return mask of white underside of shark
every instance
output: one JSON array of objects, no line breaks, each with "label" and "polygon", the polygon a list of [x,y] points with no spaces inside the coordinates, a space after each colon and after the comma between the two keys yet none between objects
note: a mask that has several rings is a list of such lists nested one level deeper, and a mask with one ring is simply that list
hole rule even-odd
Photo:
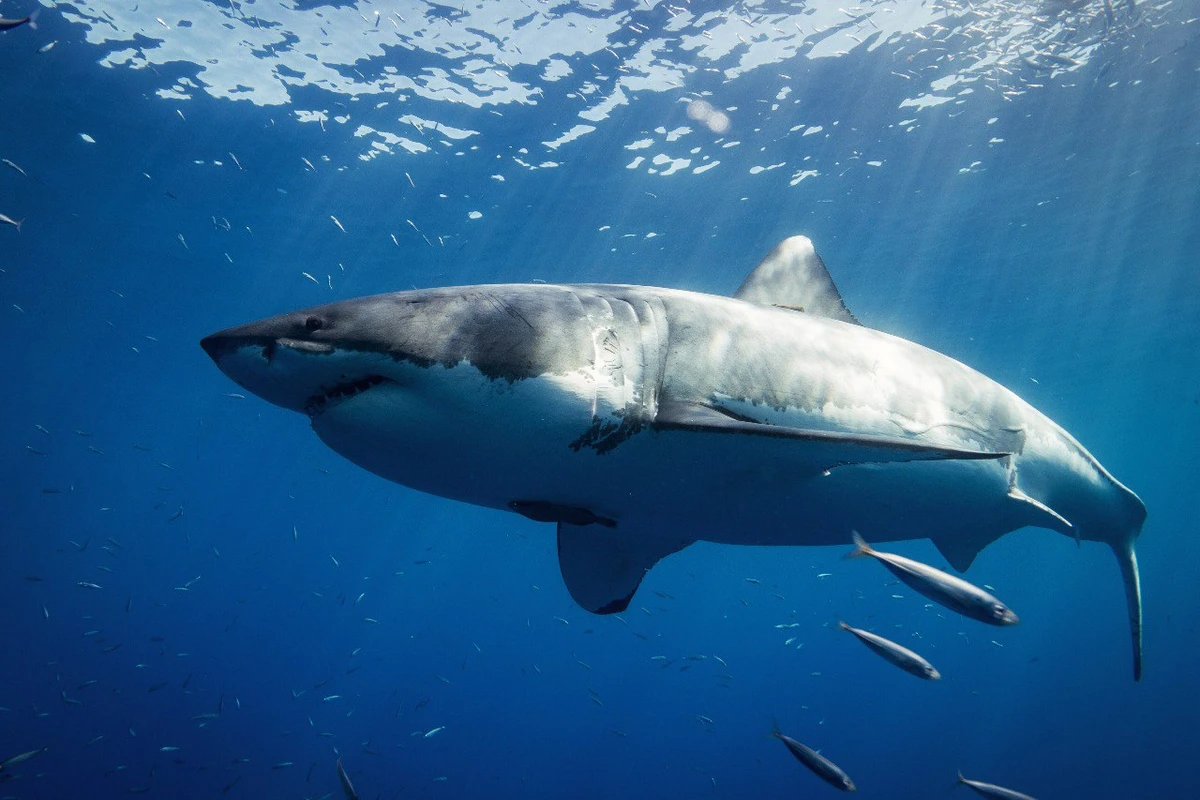
[{"label": "white underside of shark", "polygon": [[428,290],[347,301],[234,328],[204,340],[206,350],[235,382],[273,402],[310,415],[314,431],[332,449],[374,473],[424,492],[557,523],[562,574],[576,602],[598,614],[623,610],[652,564],[695,541],[764,545],[847,544],[854,529],[873,542],[930,537],[954,568],[965,570],[982,548],[1009,531],[1032,525],[1111,545],[1123,570],[1134,642],[1136,675],[1140,674],[1140,591],[1133,545],[1146,515],[1141,502],[1064,430],[998,383],[946,356],[856,323],[806,237],[792,237],[774,249],[733,298],[641,286],[515,284]]}]

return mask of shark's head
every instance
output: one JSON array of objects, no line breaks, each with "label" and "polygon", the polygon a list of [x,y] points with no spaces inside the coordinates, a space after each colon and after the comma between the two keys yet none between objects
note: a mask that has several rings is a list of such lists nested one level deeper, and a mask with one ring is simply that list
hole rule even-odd
[{"label": "shark's head", "polygon": [[316,420],[361,395],[404,383],[413,370],[468,364],[488,379],[512,382],[548,373],[563,374],[589,364],[595,356],[589,333],[575,330],[578,305],[562,287],[511,285],[422,290],[364,297],[293,312],[221,331],[203,339],[200,344],[221,370],[241,386],[278,406],[307,414]]},{"label": "shark's head", "polygon": [[399,376],[398,364],[408,361],[428,367],[429,359],[417,353],[403,351],[388,341],[380,321],[387,306],[403,309],[403,305],[389,304],[382,298],[369,298],[317,307],[272,317],[212,334],[200,341],[203,348],[221,370],[243,388],[280,407],[305,414],[314,420],[363,394],[396,381]]},{"label": "shark's head", "polygon": [[[202,347],[224,373],[245,389],[280,407],[307,415],[320,439],[348,459],[386,478],[427,491],[482,504],[483,500],[441,487],[471,467],[465,458],[524,458],[537,438],[526,435],[528,425],[555,425],[554,415],[569,416],[577,436],[592,420],[594,396],[571,395],[572,377],[596,362],[596,345],[589,326],[581,318],[577,296],[564,288],[538,285],[507,285],[411,291],[349,300],[281,315],[218,332],[201,340]],[[531,408],[536,391],[558,394],[541,408]]]}]

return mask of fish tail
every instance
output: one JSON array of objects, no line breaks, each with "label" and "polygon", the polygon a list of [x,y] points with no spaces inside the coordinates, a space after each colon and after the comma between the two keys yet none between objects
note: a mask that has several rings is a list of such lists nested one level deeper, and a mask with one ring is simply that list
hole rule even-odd
[{"label": "fish tail", "polygon": [[37,8],[28,16],[28,25],[31,29],[36,30],[38,29],[37,19],[41,12],[41,8]]},{"label": "fish tail", "polygon": [[965,784],[966,780],[961,771],[961,769],[957,769],[957,784]]},{"label": "fish tail", "polygon": [[16,221],[14,225],[19,234],[20,233],[22,225],[25,220],[23,218],[22,220]]},{"label": "fish tail", "polygon": [[846,631],[850,630],[852,628],[848,624],[839,618],[838,621],[838,625],[841,630]]},{"label": "fish tail", "polygon": [[771,734],[773,738],[778,738],[782,740],[783,735],[779,727],[776,716],[772,713],[771,718]]},{"label": "fish tail", "polygon": [[1126,541],[1110,544],[1120,567],[1126,594],[1133,653],[1133,672],[1135,681],[1140,680],[1142,671],[1142,604],[1139,572],[1133,537],[1131,535]]},{"label": "fish tail", "polygon": [[852,531],[852,540],[855,547],[855,550],[848,554],[845,558],[850,559],[866,556],[872,556],[874,552],[857,531]]}]

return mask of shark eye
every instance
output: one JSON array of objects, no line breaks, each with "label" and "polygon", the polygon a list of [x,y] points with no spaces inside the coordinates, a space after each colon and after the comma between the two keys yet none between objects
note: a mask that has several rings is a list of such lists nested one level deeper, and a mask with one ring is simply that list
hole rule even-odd
[{"label": "shark eye", "polygon": [[323,322],[321,318],[314,315],[306,318],[305,323],[305,327],[309,332],[313,332],[319,330],[323,327]]}]

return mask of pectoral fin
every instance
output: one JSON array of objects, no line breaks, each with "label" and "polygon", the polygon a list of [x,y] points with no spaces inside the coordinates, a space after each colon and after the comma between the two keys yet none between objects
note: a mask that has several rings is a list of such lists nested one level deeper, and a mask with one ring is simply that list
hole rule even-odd
[{"label": "pectoral fin", "polygon": [[792,440],[808,446],[808,459],[817,469],[849,464],[955,459],[972,460],[1004,459],[1010,453],[985,451],[935,445],[911,438],[797,428],[766,423],[744,417],[714,404],[666,400],[660,401],[653,425],[656,430],[675,430],[722,434],[761,436]]},{"label": "pectoral fin", "polygon": [[662,558],[686,547],[692,541],[637,535],[621,528],[611,529],[595,525],[580,526],[561,521],[558,526],[558,554],[562,576],[572,598],[584,609],[597,614],[611,614],[625,611],[647,571]]},{"label": "pectoral fin", "polygon": [[510,509],[532,520],[542,522],[569,523],[576,526],[583,526],[596,524],[611,528],[617,525],[614,520],[596,514],[589,509],[542,501],[527,501],[515,500],[508,503]]}]

